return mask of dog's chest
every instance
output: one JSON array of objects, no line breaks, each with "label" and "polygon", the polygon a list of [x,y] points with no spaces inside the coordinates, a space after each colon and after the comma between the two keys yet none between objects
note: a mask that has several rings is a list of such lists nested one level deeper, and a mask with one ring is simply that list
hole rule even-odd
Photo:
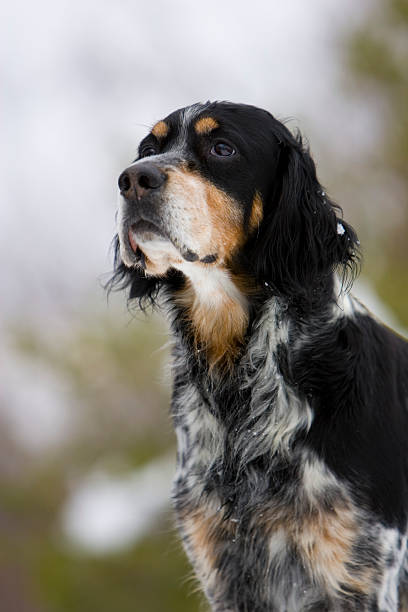
[{"label": "dog's chest", "polygon": [[[309,430],[312,420],[312,412],[307,402],[301,399],[285,381],[281,372],[278,353],[288,343],[288,331],[273,306],[265,311],[257,331],[253,333],[244,355],[231,380],[215,384],[204,377],[189,377],[188,354],[181,341],[175,348],[175,371],[172,410],[178,445],[178,464],[176,482],[194,498],[200,497],[205,490],[225,489],[230,482],[235,488],[243,473],[255,470],[260,478],[271,465],[273,458],[285,457],[285,464],[295,439]],[[257,463],[265,460],[268,465],[256,470]]]},{"label": "dog's chest", "polygon": [[[178,460],[173,492],[178,521],[186,550],[210,599],[219,591],[224,593],[238,583],[248,585],[247,600],[255,597],[271,606],[296,595],[293,610],[317,603],[322,606],[346,584],[350,590],[361,591],[375,579],[375,569],[362,576],[354,550],[366,548],[359,515],[344,487],[318,458],[301,444],[291,444],[305,428],[308,407],[275,382],[270,390],[268,407],[265,401],[255,419],[252,394],[239,396],[247,405],[241,405],[235,419],[222,419],[216,405],[192,383],[180,384],[174,395],[173,410],[178,443]],[[268,584],[268,593],[253,593],[256,584]],[[374,558],[378,552],[364,550]]]}]

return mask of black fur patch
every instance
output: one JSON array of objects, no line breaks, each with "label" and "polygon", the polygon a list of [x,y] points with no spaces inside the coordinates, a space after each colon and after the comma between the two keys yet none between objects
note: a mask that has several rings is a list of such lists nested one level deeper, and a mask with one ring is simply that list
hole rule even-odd
[{"label": "black fur patch", "polygon": [[[223,612],[373,611],[397,612],[399,602],[408,600],[406,542],[408,507],[408,355],[407,342],[376,321],[347,291],[359,268],[359,244],[354,229],[343,220],[340,208],[327,197],[317,178],[315,164],[300,135],[294,136],[268,112],[251,106],[221,102],[180,109],[165,119],[169,134],[159,141],[151,134],[142,143],[139,151],[165,155],[166,163],[182,164],[230,196],[237,205],[245,241],[224,265],[225,277],[232,281],[247,311],[248,324],[242,346],[229,373],[209,367],[204,347],[196,347],[186,307],[178,300],[187,276],[174,268],[161,277],[147,276],[140,266],[126,267],[120,260],[117,240],[115,270],[110,287],[128,288],[130,299],[137,299],[141,306],[159,303],[169,315],[174,338],[172,415],[178,439],[178,466],[172,494],[184,545],[214,611]],[[256,232],[247,231],[255,193],[262,198],[263,215]],[[211,116],[219,127],[213,132],[197,134],[193,126],[201,116]],[[214,155],[213,141],[226,142],[234,153],[225,157]],[[214,264],[205,271],[220,270],[216,254],[203,257],[200,262]],[[194,265],[199,256],[189,251],[182,256]]]}]

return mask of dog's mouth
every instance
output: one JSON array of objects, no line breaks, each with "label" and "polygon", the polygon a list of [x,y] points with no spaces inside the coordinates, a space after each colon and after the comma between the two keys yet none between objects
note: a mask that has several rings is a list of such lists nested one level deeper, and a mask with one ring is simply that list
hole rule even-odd
[{"label": "dog's mouth", "polygon": [[160,240],[169,240],[161,228],[149,221],[141,220],[130,226],[128,233],[129,243],[134,253],[138,252],[140,243],[144,243],[159,239]]},{"label": "dog's mouth", "polygon": [[[166,233],[165,230],[152,222],[142,219],[131,225],[128,231],[128,238],[130,246],[138,261],[143,263],[145,257],[144,250],[154,248],[154,250],[166,248],[166,242],[178,252],[185,261],[192,262],[199,260],[199,255],[187,247],[183,245],[174,237]],[[217,257],[211,255],[201,260],[205,263],[213,263]]]}]

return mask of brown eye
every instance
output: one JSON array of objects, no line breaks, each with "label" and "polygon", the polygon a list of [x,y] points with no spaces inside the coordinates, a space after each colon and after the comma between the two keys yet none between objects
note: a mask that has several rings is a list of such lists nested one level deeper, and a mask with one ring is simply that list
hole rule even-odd
[{"label": "brown eye", "polygon": [[151,156],[156,154],[156,149],[153,147],[147,147],[141,150],[140,157],[146,157]]},{"label": "brown eye", "polygon": [[210,153],[215,156],[220,156],[224,157],[231,156],[235,154],[235,149],[230,145],[226,143],[221,142],[212,146]]}]

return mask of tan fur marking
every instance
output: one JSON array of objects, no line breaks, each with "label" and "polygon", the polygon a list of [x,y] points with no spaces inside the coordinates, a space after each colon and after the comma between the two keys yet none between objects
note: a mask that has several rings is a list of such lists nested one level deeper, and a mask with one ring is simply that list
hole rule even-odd
[{"label": "tan fur marking", "polygon": [[208,134],[219,127],[217,120],[211,117],[202,117],[196,121],[195,126],[195,130],[197,134],[201,135]]},{"label": "tan fur marking", "polygon": [[179,295],[178,300],[187,310],[195,338],[196,350],[205,350],[211,370],[216,364],[221,369],[230,369],[239,351],[248,322],[248,314],[240,302],[235,300],[226,293],[221,294],[223,289],[219,287],[216,305],[200,301],[189,279],[184,289]]},{"label": "tan fur marking", "polygon": [[222,514],[208,514],[205,509],[198,508],[181,520],[183,534],[186,536],[188,545],[187,550],[194,565],[199,578],[207,587],[211,581],[211,577],[217,569],[216,565],[217,559],[217,545],[222,542],[223,535],[228,536],[228,525],[223,519]]},{"label": "tan fur marking", "polygon": [[352,559],[352,547],[357,535],[357,528],[354,515],[351,509],[346,507],[342,507],[329,513],[318,512],[304,519],[299,528],[295,529],[293,534],[300,553],[308,563],[310,572],[321,582],[325,584],[329,592],[339,592],[349,589],[368,594],[371,589],[371,580],[350,569],[347,565]]},{"label": "tan fur marking", "polygon": [[263,203],[260,195],[257,191],[253,200],[251,213],[249,222],[249,226],[250,230],[258,230],[258,229],[263,218]]},{"label": "tan fur marking", "polygon": [[165,121],[161,120],[161,121],[157,122],[152,129],[151,132],[157,139],[161,139],[166,137],[168,135],[169,131],[169,126]]},{"label": "tan fur marking", "polygon": [[227,261],[229,260],[238,247],[242,246],[244,240],[244,236],[242,220],[242,213],[237,203],[225,193],[210,182],[206,182],[206,189],[207,203],[210,216],[210,220],[215,242],[218,247],[216,251],[219,257]]},{"label": "tan fur marking", "polygon": [[217,264],[228,262],[235,250],[243,244],[245,238],[243,227],[242,211],[238,203],[220,189],[204,178],[198,173],[183,168],[169,170],[167,192],[170,197],[182,203],[182,208],[178,211],[179,215],[188,219],[190,235],[194,237],[196,244],[194,250],[202,257],[206,255],[217,253]]},{"label": "tan fur marking", "polygon": [[345,501],[340,503],[329,512],[321,510],[317,505],[308,509],[310,511],[298,517],[292,508],[277,508],[263,513],[263,520],[268,533],[271,538],[277,533],[284,533],[303,559],[304,564],[312,578],[325,586],[330,595],[335,596],[345,592],[356,591],[365,594],[372,592],[375,577],[373,569],[353,567],[352,554],[352,548],[358,537],[358,528],[354,510],[349,502]]},{"label": "tan fur marking", "polygon": [[189,219],[189,234],[195,237],[195,250],[201,258],[209,254],[217,254],[216,263],[209,268],[199,262],[193,263],[196,269],[201,267],[204,275],[202,283],[206,284],[205,269],[210,276],[212,270],[225,272],[225,279],[229,284],[229,291],[220,283],[215,282],[213,277],[208,276],[208,290],[204,291],[205,299],[199,293],[191,280],[187,280],[185,288],[178,295],[178,302],[186,309],[195,339],[196,348],[206,351],[210,367],[229,368],[238,353],[247,326],[248,318],[246,308],[242,305],[247,301],[241,289],[245,284],[228,272],[228,263],[236,249],[243,244],[245,238],[243,230],[242,212],[237,202],[197,173],[184,169],[170,172],[168,190],[180,202],[179,194],[182,194],[186,209],[185,217]]},{"label": "tan fur marking", "polygon": [[169,198],[169,216],[173,214],[174,224],[185,224],[184,230],[193,250],[201,258],[213,254],[217,256],[214,264],[208,265],[198,261],[190,264],[193,268],[188,268],[175,245],[163,243],[163,250],[159,247],[152,248],[148,242],[139,245],[146,257],[146,273],[162,277],[172,265],[182,271],[188,278],[184,288],[178,295],[178,301],[185,309],[195,340],[196,348],[205,351],[211,368],[216,365],[220,369],[229,369],[239,352],[248,323],[247,298],[250,283],[245,279],[233,274],[228,270],[233,253],[246,241],[243,229],[243,213],[238,203],[224,192],[195,172],[183,167],[169,170],[165,196]]}]

